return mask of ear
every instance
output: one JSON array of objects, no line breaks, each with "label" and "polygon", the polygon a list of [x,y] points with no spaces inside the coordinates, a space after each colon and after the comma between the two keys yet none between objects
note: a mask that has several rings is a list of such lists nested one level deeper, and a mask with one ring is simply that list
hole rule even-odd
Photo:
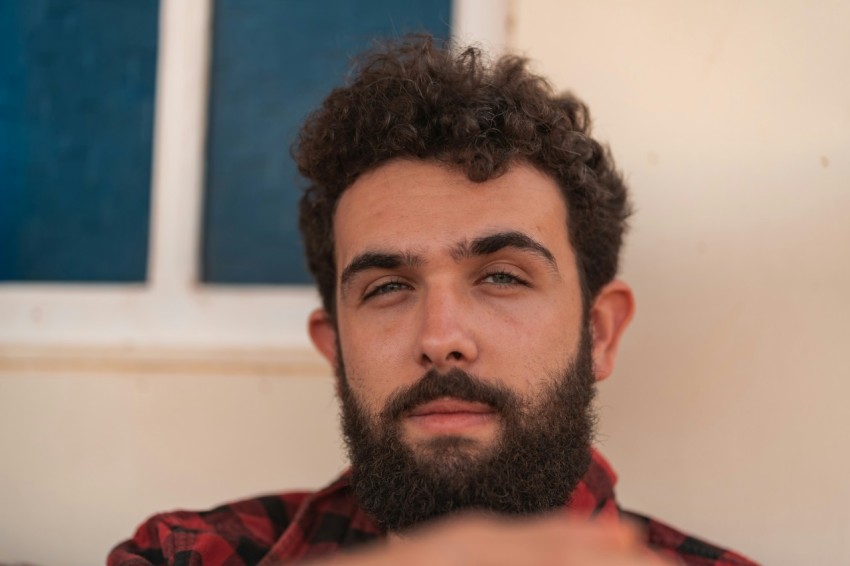
[{"label": "ear", "polygon": [[337,335],[336,328],[329,314],[323,309],[320,308],[313,311],[310,315],[308,321],[308,329],[311,340],[316,348],[329,362],[333,368],[337,368]]},{"label": "ear", "polygon": [[602,288],[597,295],[591,308],[592,350],[596,380],[600,381],[608,377],[613,371],[619,340],[634,315],[635,309],[634,297],[631,289],[624,281],[614,280]]}]

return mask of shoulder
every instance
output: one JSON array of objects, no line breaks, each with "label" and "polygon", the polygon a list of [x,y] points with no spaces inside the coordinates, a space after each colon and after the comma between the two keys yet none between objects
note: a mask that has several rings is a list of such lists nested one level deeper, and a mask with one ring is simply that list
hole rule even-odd
[{"label": "shoulder", "polygon": [[621,511],[621,516],[637,524],[644,530],[648,545],[662,554],[676,558],[683,563],[689,566],[756,566],[755,562],[737,553],[684,533],[656,519],[628,511]]},{"label": "shoulder", "polygon": [[358,545],[383,535],[375,524],[359,507],[350,490],[350,473],[346,472],[334,482],[318,492],[293,492],[268,495],[229,503],[207,511],[174,511],[155,515],[143,523],[132,538],[117,545],[108,556],[108,566],[146,566],[172,564],[226,564],[233,566],[255,564],[261,561],[287,562],[330,554],[341,548]]},{"label": "shoulder", "polygon": [[232,502],[206,511],[175,511],[156,514],[141,524],[132,538],[117,545],[111,552],[108,559],[109,566],[155,564],[167,564],[180,557],[190,558],[197,556],[204,563],[221,563],[230,560],[236,563],[252,563],[267,553],[274,543],[287,529],[311,494],[304,492],[291,492],[264,496]]}]

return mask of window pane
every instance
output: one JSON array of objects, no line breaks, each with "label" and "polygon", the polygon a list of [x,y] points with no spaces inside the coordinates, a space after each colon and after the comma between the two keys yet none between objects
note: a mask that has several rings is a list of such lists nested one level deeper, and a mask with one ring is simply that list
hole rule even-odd
[{"label": "window pane", "polygon": [[0,3],[0,280],[122,282],[143,281],[146,275],[158,8],[157,0],[5,0]]},{"label": "window pane", "polygon": [[304,283],[310,280],[305,269],[296,216],[299,181],[288,150],[305,115],[317,106],[332,88],[342,82],[351,57],[367,47],[378,37],[393,37],[408,32],[426,30],[441,38],[448,37],[451,0],[398,1],[306,0],[216,0],[215,6],[206,188],[203,280],[218,283]]}]

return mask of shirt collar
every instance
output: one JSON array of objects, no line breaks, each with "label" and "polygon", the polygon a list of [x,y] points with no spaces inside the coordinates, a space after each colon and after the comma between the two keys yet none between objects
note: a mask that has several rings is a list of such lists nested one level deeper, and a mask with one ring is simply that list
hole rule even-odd
[{"label": "shirt collar", "polygon": [[590,465],[579,483],[570,495],[566,508],[572,515],[585,518],[596,517],[617,518],[619,513],[614,494],[614,486],[617,480],[616,474],[611,466],[603,456],[596,450],[592,448]]}]

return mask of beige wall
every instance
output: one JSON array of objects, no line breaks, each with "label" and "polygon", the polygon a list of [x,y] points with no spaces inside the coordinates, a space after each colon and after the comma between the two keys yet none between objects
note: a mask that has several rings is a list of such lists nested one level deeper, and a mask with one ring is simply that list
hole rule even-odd
[{"label": "beige wall", "polygon": [[316,488],[326,483],[345,465],[336,425],[337,408],[331,379],[314,376],[305,378],[240,375],[98,374],[82,375],[0,375],[0,455],[0,563],[20,560],[50,566],[79,566],[103,563],[110,547],[131,535],[141,520],[155,512],[177,508],[205,508],[253,494],[290,489]]},{"label": "beige wall", "polygon": [[515,0],[511,45],[533,57],[558,88],[569,88],[587,101],[596,117],[596,133],[609,142],[632,187],[637,211],[627,245],[623,275],[637,290],[638,314],[624,345],[616,374],[601,387],[602,431],[600,442],[622,477],[619,492],[625,505],[654,514],[711,539],[740,549],[769,564],[849,564],[850,556],[850,368],[845,346],[850,330],[850,4],[835,2],[735,2]]},{"label": "beige wall", "polygon": [[[850,318],[850,138],[849,7],[839,2],[642,2],[513,0],[509,44],[533,56],[558,87],[573,89],[592,105],[599,135],[609,141],[632,186],[637,210],[628,242],[623,275],[637,290],[639,312],[623,348],[617,373],[601,387],[602,448],[619,472],[622,503],[777,565],[850,563],[850,413],[842,409],[850,394],[850,369],[842,348]],[[52,365],[12,360],[7,350],[0,355],[0,533],[0,561],[26,560],[50,566],[100,563],[108,548],[154,511],[179,507],[205,507],[258,492],[321,486],[343,466],[331,380],[322,369],[266,371],[245,363],[205,376],[202,364],[112,364],[106,369],[71,356]],[[276,317],[287,332],[302,328],[302,321]]]}]

